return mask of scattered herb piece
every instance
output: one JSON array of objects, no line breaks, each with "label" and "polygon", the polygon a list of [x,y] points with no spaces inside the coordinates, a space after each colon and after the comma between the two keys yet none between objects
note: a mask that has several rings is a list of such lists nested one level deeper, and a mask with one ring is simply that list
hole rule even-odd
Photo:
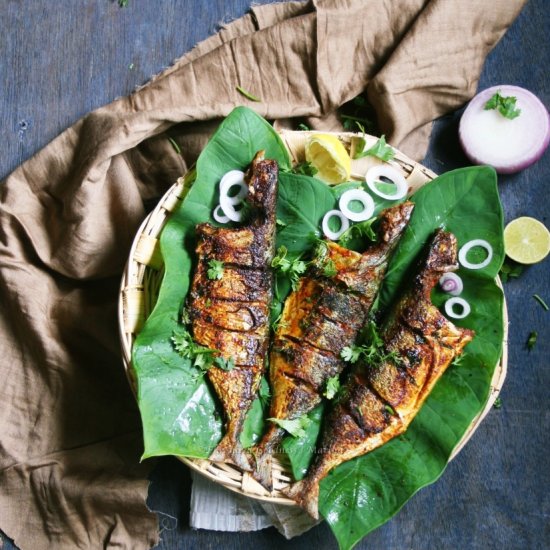
[{"label": "scattered herb piece", "polygon": [[271,267],[285,274],[289,277],[292,289],[296,290],[299,278],[307,270],[307,263],[299,259],[299,257],[291,261],[286,258],[288,251],[285,246],[280,246],[275,257],[273,259],[271,263]]},{"label": "scattered herb piece", "polygon": [[530,352],[535,346],[537,341],[538,335],[539,334],[535,331],[531,331],[527,340],[526,345],[527,348]]},{"label": "scattered herb piece", "polygon": [[304,415],[298,418],[290,420],[279,419],[273,418],[268,418],[268,420],[276,424],[285,430],[294,437],[301,437],[305,436],[305,429],[310,425],[311,421],[306,415]]},{"label": "scattered herb piece", "polygon": [[315,249],[313,261],[325,277],[332,277],[336,275],[337,271],[336,266],[334,262],[329,256],[329,250],[327,242],[319,239],[317,239],[317,245]]},{"label": "scattered herb piece", "polygon": [[236,86],[236,90],[249,100],[257,102],[261,102],[262,100],[258,97],[250,93],[240,86]]},{"label": "scattered herb piece", "polygon": [[364,237],[372,242],[376,242],[376,235],[372,227],[373,224],[376,220],[376,216],[368,220],[351,225],[340,237],[338,242],[343,245],[346,245],[352,238],[357,237]]},{"label": "scattered herb piece", "polygon": [[266,379],[262,377],[259,390],[258,395],[263,405],[266,405],[268,401],[269,401],[271,397],[271,393],[269,384]]},{"label": "scattered herb piece", "polygon": [[216,350],[210,349],[195,343],[192,338],[191,335],[185,327],[181,327],[173,331],[171,339],[174,348],[182,357],[187,358],[193,361],[193,365],[203,371],[209,370],[214,360],[213,354],[217,353]]},{"label": "scattered herb piece", "polygon": [[219,356],[215,358],[213,362],[215,366],[223,370],[227,371],[231,371],[235,366],[235,364],[233,358],[224,359],[223,357]]},{"label": "scattered herb piece", "polygon": [[128,67],[129,70],[133,70],[135,66],[135,64],[134,63],[130,63]]},{"label": "scattered herb piece", "polygon": [[310,127],[303,123],[299,123],[301,124],[298,124],[297,130],[302,131],[310,131],[311,129]]},{"label": "scattered herb piece", "polygon": [[502,406],[502,401],[500,397],[497,397],[494,402],[493,404],[493,408],[498,409],[500,409]]},{"label": "scattered herb piece", "polygon": [[[358,150],[354,155],[354,159],[358,159],[367,156],[373,156],[381,160],[385,161],[389,161],[395,157],[395,152],[393,148],[386,143],[385,139],[385,135],[382,135],[376,143],[372,147],[365,151]],[[363,137],[363,149],[366,143]]]},{"label": "scattered herb piece", "polygon": [[508,96],[504,97],[501,95],[499,90],[485,103],[484,110],[498,110],[501,115],[509,119],[513,119],[519,116],[522,110],[516,108],[516,104],[517,98],[514,96]]},{"label": "scattered herb piece", "polygon": [[395,411],[390,405],[386,404],[384,408],[390,415],[394,415],[396,414]]},{"label": "scattered herb piece", "polygon": [[549,311],[549,307],[545,302],[538,294],[534,294],[533,297],[541,306],[545,311]]},{"label": "scattered herb piece", "polygon": [[330,377],[327,381],[325,390],[323,394],[329,400],[333,399],[336,394],[340,388],[340,381],[338,375]]},{"label": "scattered herb piece", "polygon": [[119,7],[123,8],[128,6],[128,1],[130,0],[118,0]]},{"label": "scattered herb piece", "polygon": [[312,177],[316,175],[319,171],[310,163],[306,161],[298,164],[292,168],[291,172],[295,174],[304,175]]},{"label": "scattered herb piece", "polygon": [[500,270],[499,274],[502,282],[505,283],[510,279],[514,278],[518,278],[523,273],[524,267],[520,264],[509,259],[506,259],[503,264]]},{"label": "scattered herb piece", "polygon": [[276,225],[280,227],[286,227],[287,225],[288,224],[279,219],[276,219]]},{"label": "scattered herb piece", "polygon": [[208,262],[209,268],[207,271],[207,275],[210,280],[219,280],[223,278],[224,265],[222,261],[215,260],[211,260]]},{"label": "scattered herb piece", "polygon": [[168,139],[172,145],[172,146],[177,154],[181,156],[181,150],[179,146],[175,140],[173,138],[169,137],[168,138]]},{"label": "scattered herb piece", "polygon": [[337,274],[337,271],[335,263],[332,259],[331,260],[330,258],[325,261],[323,269],[323,275],[328,278],[333,277]]}]

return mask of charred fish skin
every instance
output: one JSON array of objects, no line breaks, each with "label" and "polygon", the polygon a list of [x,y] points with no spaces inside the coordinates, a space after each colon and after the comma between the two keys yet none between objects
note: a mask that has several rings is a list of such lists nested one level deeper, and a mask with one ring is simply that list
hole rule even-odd
[{"label": "charred fish skin", "polygon": [[[296,289],[286,300],[270,356],[270,379],[272,394],[269,417],[284,420],[292,420],[308,413],[321,402],[328,379],[341,373],[345,365],[340,356],[342,349],[353,344],[370,311],[387,268],[390,257],[406,227],[411,216],[414,206],[410,201],[385,210],[381,215],[378,243],[362,254],[342,247],[335,243],[327,243],[324,258],[306,276],[301,278]],[[283,429],[272,422],[259,444],[253,448],[255,464],[253,475],[264,487],[271,491],[273,486],[272,477],[271,458],[285,433]],[[335,265],[335,275],[326,276],[322,265],[330,260]]]},{"label": "charred fish skin", "polygon": [[434,386],[453,359],[462,353],[463,349],[474,335],[472,330],[457,327],[443,316],[430,300],[430,292],[444,273],[457,269],[457,244],[454,235],[439,229],[432,240],[426,257],[408,289],[395,305],[383,324],[380,332],[388,351],[393,351],[399,360],[389,359],[378,365],[358,364],[352,371],[337,401],[327,417],[321,440],[320,449],[306,477],[289,488],[287,494],[313,517],[318,518],[319,483],[333,468],[346,461],[370,452],[405,431]]},{"label": "charred fish skin", "polygon": [[[275,248],[276,204],[278,180],[278,166],[276,161],[264,159],[262,150],[253,159],[245,178],[248,188],[249,218],[246,224],[238,228],[217,227],[204,223],[196,226],[198,263],[194,274],[187,306],[192,326],[193,338],[199,344],[219,351],[221,358],[232,359],[235,366],[227,371],[213,365],[206,374],[223,407],[225,419],[225,434],[209,459],[218,462],[230,462],[245,470],[251,470],[250,460],[239,439],[246,415],[257,395],[268,351],[269,325],[269,308],[272,298],[272,275],[270,267]],[[209,263],[214,260],[224,263],[221,278],[208,278]]]}]

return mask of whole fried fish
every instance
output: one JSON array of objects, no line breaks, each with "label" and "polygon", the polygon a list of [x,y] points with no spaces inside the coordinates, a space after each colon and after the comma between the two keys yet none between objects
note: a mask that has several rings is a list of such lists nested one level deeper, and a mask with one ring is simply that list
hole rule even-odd
[{"label": "whole fried fish", "polygon": [[[236,229],[215,227],[208,224],[200,224],[196,227],[198,264],[193,279],[188,306],[194,340],[202,345],[219,351],[221,357],[233,360],[234,366],[228,370],[213,366],[206,372],[225,411],[225,435],[211,455],[210,460],[220,462],[231,462],[245,470],[252,469],[239,439],[245,417],[257,393],[267,358],[269,330],[269,308],[272,298],[272,276],[270,265],[274,255],[278,166],[275,160],[264,160],[264,151],[259,151],[244,178],[248,186],[249,223]],[[208,271],[211,260],[222,262],[221,277],[208,277]]]},{"label": "whole fried fish", "polygon": [[[297,288],[286,300],[270,356],[270,379],[272,394],[269,416],[279,420],[293,420],[307,413],[320,403],[329,378],[338,375],[344,367],[340,354],[343,348],[353,344],[368,315],[386,271],[390,256],[409,221],[414,206],[410,201],[385,210],[381,215],[378,243],[361,254],[332,243],[327,243],[325,254],[308,274],[300,280]],[[285,433],[284,429],[275,423],[271,423],[259,444],[252,450],[256,463],[253,475],[267,490],[272,490],[271,458]]]},{"label": "whole fried fish", "polygon": [[373,450],[405,431],[438,380],[448,366],[474,336],[473,331],[457,327],[447,320],[431,302],[430,293],[442,275],[457,268],[457,239],[450,233],[439,230],[435,235],[419,272],[406,292],[389,314],[380,332],[386,348],[393,356],[378,365],[359,364],[353,370],[326,419],[319,451],[305,478],[289,487],[285,492],[313,517],[318,518],[319,483],[335,466]]}]

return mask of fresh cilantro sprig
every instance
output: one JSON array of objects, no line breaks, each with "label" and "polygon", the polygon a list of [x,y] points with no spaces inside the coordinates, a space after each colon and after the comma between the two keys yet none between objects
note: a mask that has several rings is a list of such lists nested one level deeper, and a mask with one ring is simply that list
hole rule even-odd
[{"label": "fresh cilantro sprig", "polygon": [[381,160],[386,161],[392,160],[395,156],[395,151],[391,146],[387,145],[384,133],[371,148],[364,150],[366,145],[366,141],[364,137],[360,138],[357,143],[357,149],[353,158],[356,159],[362,158],[368,156],[373,156]]},{"label": "fresh cilantro sprig", "polygon": [[193,365],[203,371],[208,370],[213,364],[215,355],[217,351],[213,349],[205,347],[195,343],[191,335],[185,327],[180,327],[172,332],[171,340],[175,350],[184,358],[190,359],[193,363]]},{"label": "fresh cilantro sprig", "polygon": [[508,282],[511,278],[519,278],[524,271],[524,267],[520,264],[506,258],[499,272],[500,279],[504,283]]},{"label": "fresh cilantro sprig", "polygon": [[288,420],[273,418],[268,418],[268,420],[274,423],[288,432],[291,436],[296,437],[301,437],[305,436],[305,431],[310,424],[311,424],[311,420],[305,415],[298,418]]},{"label": "fresh cilantro sprig", "polygon": [[339,390],[341,385],[338,375],[330,377],[327,381],[324,393],[322,394],[329,400],[333,399]]},{"label": "fresh cilantro sprig", "polygon": [[318,169],[309,162],[305,161],[298,164],[291,169],[291,173],[313,177],[318,173]]},{"label": "fresh cilantro sprig", "polygon": [[347,346],[342,349],[340,355],[344,361],[349,362],[353,364],[361,360],[370,366],[375,367],[389,360],[399,363],[403,362],[396,351],[387,351],[383,340],[379,334],[375,323],[371,320],[365,327],[363,336],[365,343],[357,345]]},{"label": "fresh cilantro sprig", "polygon": [[306,271],[308,264],[299,257],[292,260],[287,259],[288,252],[287,248],[283,245],[278,249],[276,254],[271,263],[271,267],[283,273],[289,277],[292,289],[296,290],[300,276]]},{"label": "fresh cilantro sprig", "polygon": [[376,235],[372,227],[377,218],[373,217],[368,220],[351,225],[347,230],[343,232],[338,241],[341,244],[345,246],[351,240],[356,237],[364,237],[372,242],[376,242]]},{"label": "fresh cilantro sprig", "polygon": [[313,262],[326,278],[334,277],[337,273],[335,262],[330,258],[329,254],[329,250],[327,242],[319,239],[316,247],[314,253],[314,258]]},{"label": "fresh cilantro sprig", "polygon": [[214,260],[210,260],[208,263],[209,268],[207,271],[207,277],[211,280],[218,280],[222,279],[224,270],[224,264],[222,261]]},{"label": "fresh cilantro sprig", "polygon": [[484,110],[498,110],[499,113],[506,118],[513,119],[517,117],[521,114],[521,110],[516,108],[517,97],[513,96],[507,96],[505,97],[500,94],[500,89],[484,104]]},{"label": "fresh cilantro sprig", "polygon": [[500,397],[497,397],[494,402],[493,404],[493,408],[498,409],[500,409],[502,406],[502,401]]}]

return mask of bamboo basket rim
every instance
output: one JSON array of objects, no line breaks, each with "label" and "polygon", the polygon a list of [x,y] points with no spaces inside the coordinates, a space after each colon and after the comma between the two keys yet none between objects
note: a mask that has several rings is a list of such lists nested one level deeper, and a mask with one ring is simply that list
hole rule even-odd
[{"label": "bamboo basket rim", "polygon": [[[151,213],[145,218],[135,236],[121,281],[118,305],[118,322],[124,368],[132,390],[136,396],[136,382],[131,365],[131,351],[135,338],[146,319],[147,307],[147,294],[144,289],[155,281],[147,276],[155,270],[157,282],[162,278],[163,271],[159,254],[159,240],[160,234],[171,213],[183,199],[186,183],[184,175],[171,186]],[[295,502],[284,496],[281,491],[293,480],[288,462],[283,456],[274,456],[273,461],[274,490],[270,493],[248,473],[231,464],[216,463],[206,459],[198,459],[176,456],[180,461],[209,479],[238,494],[269,503],[296,506]],[[453,450],[448,462],[455,458],[472,436],[492,407],[503,385],[507,373],[508,355],[508,315],[505,297],[503,303],[503,343],[501,359],[496,366],[490,384],[489,396],[483,409],[475,416],[466,432]],[[435,178],[437,174],[395,149],[396,155],[390,164],[404,172],[412,192]],[[300,148],[307,136],[317,131],[299,131],[281,130],[280,135],[290,153],[294,165],[301,160]],[[359,135],[352,132],[322,132],[334,135],[349,147],[353,147],[353,139]],[[378,138],[366,134],[367,146],[371,146]],[[381,164],[375,159],[366,157],[366,163]],[[355,173],[352,162],[352,178],[363,177]],[[500,278],[496,277],[497,284],[502,289]]]}]

